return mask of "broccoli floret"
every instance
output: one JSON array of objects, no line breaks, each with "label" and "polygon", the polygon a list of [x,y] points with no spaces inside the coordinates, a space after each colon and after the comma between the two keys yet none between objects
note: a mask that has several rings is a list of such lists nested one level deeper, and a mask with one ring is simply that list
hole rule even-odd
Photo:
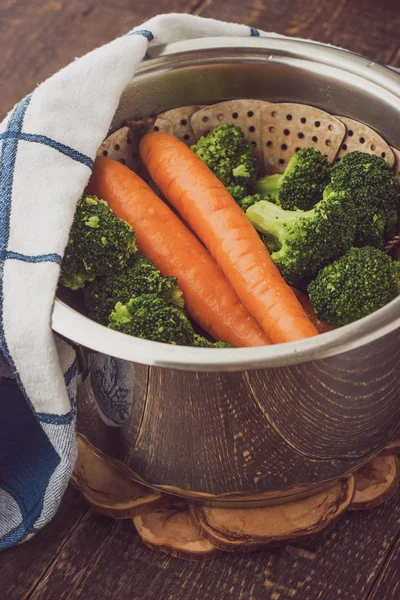
[{"label": "broccoli floret", "polygon": [[281,246],[277,239],[271,235],[265,234],[259,232],[261,240],[267,249],[270,254],[271,254],[279,250]]},{"label": "broccoli floret", "polygon": [[256,191],[264,197],[268,195],[272,196],[277,204],[286,210],[309,210],[321,199],[324,188],[328,185],[331,171],[331,167],[326,157],[319,151],[312,148],[305,148],[299,150],[289,161],[287,166],[283,174],[276,174],[264,177],[258,180],[256,184]]},{"label": "broccoli floret", "polygon": [[169,304],[173,304],[179,307],[183,307],[183,296],[175,277],[169,276],[164,279],[160,272],[150,260],[141,255],[137,254],[130,260],[125,268],[110,275],[95,279],[85,289],[85,305],[88,311],[88,316],[99,323],[107,324],[109,315],[117,302],[125,304],[133,297],[141,296],[145,294],[154,294],[159,296]]},{"label": "broccoli floret", "polygon": [[359,248],[351,248],[345,255],[335,262],[323,268],[318,274],[315,280],[308,285],[308,293],[315,312],[320,320],[328,324],[339,326],[348,324],[370,314],[384,306],[396,297],[400,291],[399,286],[400,263],[394,261],[382,251],[369,246]]},{"label": "broccoli floret", "polygon": [[168,304],[171,304],[179,308],[184,308],[184,304],[183,293],[179,287],[177,278],[173,276],[166,276],[162,281],[160,287],[159,293],[160,297],[164,299]]},{"label": "broccoli floret", "polygon": [[130,299],[125,305],[118,301],[109,318],[109,327],[117,331],[149,340],[179,345],[193,345],[195,335],[191,323],[184,312],[179,308],[169,305],[161,298],[154,294],[147,294]]},{"label": "broccoli floret", "polygon": [[239,206],[241,207],[244,212],[251,206],[262,199],[265,199],[259,194],[255,194],[253,195],[249,195],[243,198],[242,200],[238,201]]},{"label": "broccoli floret", "polygon": [[227,188],[235,200],[239,202],[249,194],[258,175],[257,171],[256,160],[253,154],[251,143],[246,139],[240,127],[230,124],[221,124],[206,136],[201,137],[191,148],[199,157],[213,172]]},{"label": "broccoli floret", "polygon": [[164,299],[154,294],[149,294],[131,298],[125,305],[118,301],[109,317],[109,328],[130,335],[149,340],[162,342],[177,345],[184,345],[197,347],[220,348],[229,348],[231,345],[218,341],[212,342],[194,332],[192,325],[190,321],[183,310],[175,306],[166,303]]},{"label": "broccoli floret", "polygon": [[61,284],[74,290],[84,287],[85,283],[93,280],[97,277],[109,274],[124,267],[129,257],[137,251],[134,232],[128,223],[116,217],[106,203],[94,196],[85,196],[78,201],[74,218],[61,267],[60,282]]},{"label": "broccoli floret", "polygon": [[201,336],[197,334],[195,334],[194,339],[192,346],[196,347],[217,348],[231,348],[232,346],[226,343],[220,341],[214,342],[212,342]]},{"label": "broccoli floret", "polygon": [[[382,250],[384,249],[386,236],[386,232],[390,226],[387,220],[387,216],[384,211],[374,208],[365,205],[357,214],[357,224],[354,245],[359,247],[366,246],[372,246]],[[395,234],[395,222],[393,228],[393,233],[389,235],[389,239]]]},{"label": "broccoli floret", "polygon": [[356,221],[352,208],[347,206],[347,198],[341,194],[332,194],[328,199],[323,199],[312,209],[308,211],[287,211],[272,203],[263,200],[255,204],[248,209],[246,214],[257,230],[274,238],[280,246],[279,250],[272,252],[271,257],[288,283],[302,288],[304,284],[314,277],[322,267],[346,253],[353,244]]},{"label": "broccoli floret", "polygon": [[355,151],[344,156],[332,169],[331,183],[324,194],[328,194],[331,189],[335,191],[344,191],[352,202],[358,216],[358,223],[354,246],[360,246],[368,245],[383,249],[386,243],[395,233],[397,218],[397,213],[400,207],[400,186],[393,171],[383,158],[372,154]]}]

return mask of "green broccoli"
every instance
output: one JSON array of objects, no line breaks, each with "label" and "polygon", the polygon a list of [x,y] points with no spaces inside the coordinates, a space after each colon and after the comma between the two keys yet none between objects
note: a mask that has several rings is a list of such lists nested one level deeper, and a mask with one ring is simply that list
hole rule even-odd
[{"label": "green broccoli", "polygon": [[308,285],[308,293],[313,307],[319,319],[328,324],[339,326],[348,324],[364,317],[384,306],[396,297],[400,290],[399,285],[400,263],[394,261],[382,251],[372,247],[367,246],[360,248],[352,248],[337,261],[323,268],[318,274],[315,280]]},{"label": "green broccoli", "polygon": [[272,197],[270,198],[265,198],[260,194],[255,194],[253,195],[248,195],[241,200],[237,201],[237,202],[244,212],[251,206],[257,202],[258,202],[263,199],[267,199],[271,201],[273,201]]},{"label": "green broccoli", "polygon": [[383,249],[386,243],[395,233],[398,212],[400,208],[400,186],[393,171],[383,158],[372,154],[354,151],[344,156],[332,169],[331,182],[324,194],[329,194],[330,190],[339,191],[344,191],[352,202],[358,216],[358,223],[354,246],[360,246],[368,245]]},{"label": "green broccoli", "polygon": [[117,303],[109,316],[109,328],[130,335],[145,339],[177,345],[184,345],[197,347],[218,348],[229,348],[231,345],[221,342],[212,342],[194,332],[192,324],[182,309],[169,304],[162,298],[154,294],[145,294],[130,299],[126,304]]},{"label": "green broccoli", "polygon": [[232,346],[226,343],[219,341],[213,342],[199,335],[195,334],[194,339],[192,346],[196,347],[215,348],[231,348]]},{"label": "green broccoli", "polygon": [[162,281],[160,286],[159,295],[162,298],[169,304],[171,304],[179,308],[184,308],[184,304],[183,293],[179,287],[177,278],[173,276],[166,276]]},{"label": "green broccoli", "polygon": [[167,304],[163,299],[153,293],[132,298],[125,304],[118,302],[109,317],[109,327],[117,331],[149,340],[179,345],[186,345],[191,346],[194,342],[194,332],[191,323],[183,310]]},{"label": "green broccoli", "polygon": [[201,137],[191,148],[207,165],[227,188],[235,200],[239,202],[249,194],[258,175],[256,165],[257,161],[253,154],[251,143],[248,141],[239,127],[231,124],[221,124],[206,136]]},{"label": "green broccoli", "polygon": [[154,294],[161,297],[169,304],[173,304],[179,307],[183,307],[183,296],[175,277],[170,276],[163,278],[160,272],[149,259],[137,253],[128,263],[125,268],[110,275],[98,278],[86,286],[84,295],[88,316],[99,323],[107,324],[109,315],[117,302],[125,304],[133,297],[149,294]]},{"label": "green broccoli", "polygon": [[356,222],[354,211],[347,206],[347,198],[341,194],[331,194],[329,199],[323,199],[312,209],[308,211],[286,211],[273,203],[263,200],[253,205],[247,210],[246,214],[256,229],[266,235],[275,239],[281,248],[271,253],[271,257],[288,283],[301,288],[314,277],[322,267],[346,253],[353,244]]},{"label": "green broccoli", "polygon": [[263,177],[256,182],[255,190],[263,197],[271,196],[277,204],[286,210],[309,210],[321,199],[322,194],[330,179],[331,167],[326,157],[319,151],[312,148],[299,149],[289,161],[283,174],[276,174]]},{"label": "green broccoli", "polygon": [[276,238],[271,235],[259,232],[259,233],[261,240],[267,249],[270,254],[271,254],[277,251],[281,248],[281,245]]},{"label": "green broccoli", "polygon": [[115,270],[119,270],[125,266],[127,261],[137,250],[135,243],[135,234],[129,224],[122,220],[117,218],[105,202],[94,196],[85,196],[78,201],[74,218],[61,266],[60,283],[74,290],[84,287],[85,283],[103,275],[112,274]]}]

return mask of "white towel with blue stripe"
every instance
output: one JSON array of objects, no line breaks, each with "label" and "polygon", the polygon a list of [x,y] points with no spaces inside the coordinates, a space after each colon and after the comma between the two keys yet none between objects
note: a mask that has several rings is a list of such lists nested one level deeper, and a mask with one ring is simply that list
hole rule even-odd
[{"label": "white towel with blue stripe", "polygon": [[76,433],[76,359],[74,346],[52,334],[50,322],[61,262],[76,204],[88,181],[97,149],[107,134],[122,93],[133,77],[148,48],[186,39],[232,35],[245,37],[261,35],[258,31],[243,25],[229,24],[193,16],[172,14],[158,16],[127,34],[75,61],[39,86],[13,109],[0,126],[0,550],[21,542],[33,535],[52,518],[58,507],[68,483],[77,454]]}]

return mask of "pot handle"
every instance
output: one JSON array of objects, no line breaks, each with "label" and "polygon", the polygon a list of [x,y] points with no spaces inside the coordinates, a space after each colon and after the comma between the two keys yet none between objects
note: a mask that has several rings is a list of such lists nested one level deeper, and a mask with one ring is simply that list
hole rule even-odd
[{"label": "pot handle", "polygon": [[131,415],[132,404],[134,400],[134,368],[131,362],[120,359],[85,348],[81,346],[78,353],[79,373],[78,385],[86,384],[90,386],[93,397],[95,401],[98,413],[105,424],[112,427],[119,427],[125,424]]}]

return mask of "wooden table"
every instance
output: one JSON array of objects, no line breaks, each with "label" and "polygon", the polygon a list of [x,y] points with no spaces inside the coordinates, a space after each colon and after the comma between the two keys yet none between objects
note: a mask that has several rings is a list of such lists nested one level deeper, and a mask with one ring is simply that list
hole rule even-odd
[{"label": "wooden table", "polygon": [[[29,542],[0,554],[0,591],[2,600],[70,600],[81,598],[88,600],[348,600],[394,600],[400,598],[400,494],[384,506],[367,512],[349,512],[329,531],[312,541],[295,546],[244,555],[224,555],[209,563],[197,564],[184,562],[150,551],[142,545],[129,521],[118,522],[96,515],[87,508],[79,493],[71,488],[67,492],[55,519]],[[259,28],[330,43],[356,51],[384,63],[400,66],[400,13],[398,0],[205,0],[157,0],[135,3],[130,0],[115,0],[109,3],[90,0],[2,0],[0,7],[0,79],[0,119],[22,97],[38,83],[75,58],[125,32],[157,13],[179,11],[227,20],[240,21]]]}]

